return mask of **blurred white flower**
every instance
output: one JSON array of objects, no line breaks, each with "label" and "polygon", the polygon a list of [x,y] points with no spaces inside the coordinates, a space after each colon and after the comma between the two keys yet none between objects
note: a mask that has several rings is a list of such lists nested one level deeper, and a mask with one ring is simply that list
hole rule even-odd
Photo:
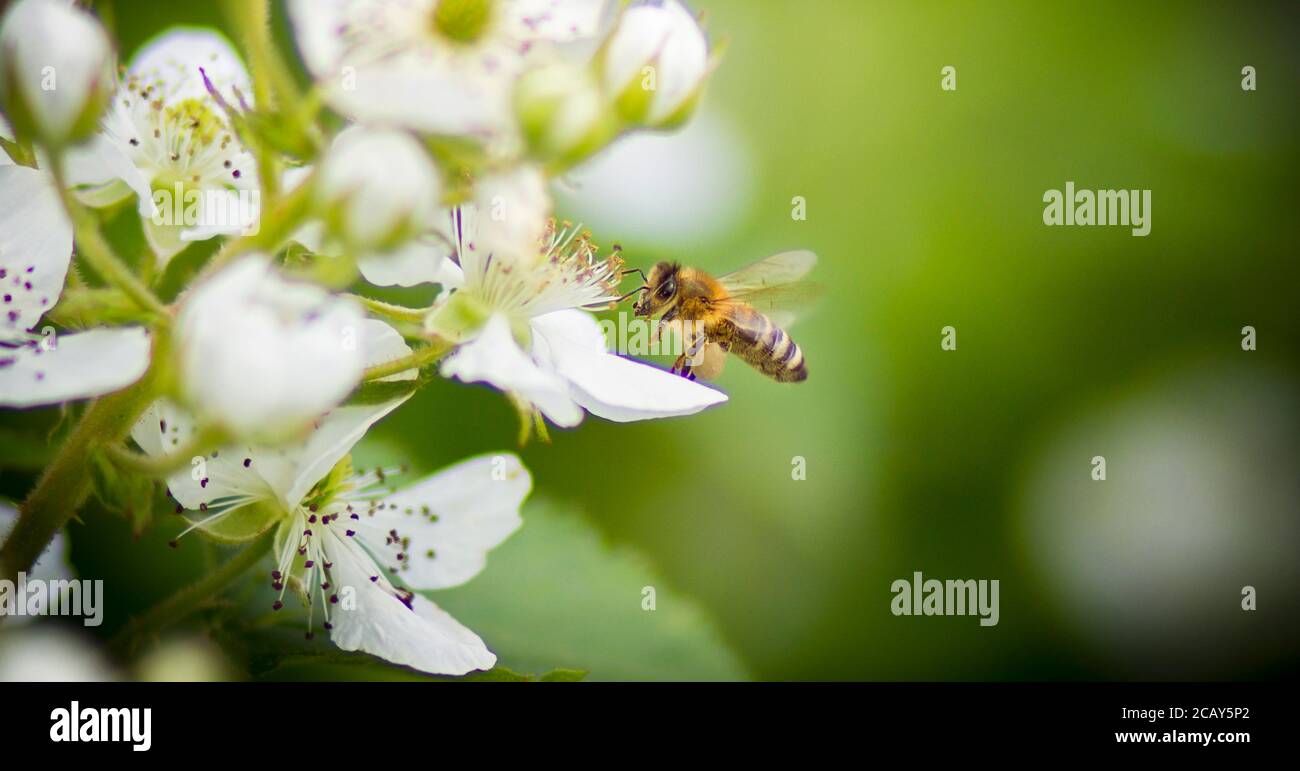
[{"label": "blurred white flower", "polygon": [[272,438],[293,432],[339,403],[359,382],[365,367],[362,312],[354,302],[333,296],[315,285],[287,280],[278,274],[265,256],[251,255],[227,266],[197,287],[183,302],[176,330],[181,385],[191,408],[205,421],[219,425],[242,437]]},{"label": "blurred white flower", "polygon": [[382,257],[384,252],[401,249],[411,238],[432,226],[439,210],[441,183],[435,164],[413,136],[398,130],[370,129],[354,126],[343,131],[337,136],[319,168],[315,193],[326,210],[327,232],[356,253]]},{"label": "blurred white flower", "polygon": [[[1300,444],[1293,429],[1299,418],[1296,379],[1268,369],[1207,360],[1185,371],[1154,381],[1122,399],[1103,402],[1054,434],[1033,460],[1023,497],[1024,542],[1043,591],[1074,630],[1125,674],[1153,678],[1216,678],[1276,665],[1269,657],[1295,648],[1296,628],[1287,623],[1300,608],[1300,522],[1295,515],[1300,492]],[[1258,593],[1258,610],[1242,610],[1243,590],[1248,586]]]},{"label": "blurred white flower", "polygon": [[192,636],[167,639],[147,651],[133,667],[137,680],[144,682],[218,682],[238,679],[238,670],[219,648],[211,640],[201,636]]},{"label": "blurred white flower", "polygon": [[162,265],[192,241],[252,230],[260,215],[256,162],[240,143],[221,104],[246,105],[252,94],[248,74],[231,45],[214,30],[181,28],[166,32],[135,54],[103,123],[101,134],[67,155],[68,183],[88,205],[104,206],[136,193],[147,239]]},{"label": "blurred white flower", "polygon": [[115,86],[113,49],[103,28],[91,15],[78,9],[68,0],[20,0],[11,7],[0,21],[0,102],[19,133],[37,139],[51,146],[60,146],[81,140],[92,134]]},{"label": "blurred white flower", "polygon": [[742,130],[717,112],[706,108],[677,133],[638,132],[625,135],[591,161],[567,173],[556,195],[564,211],[582,211],[584,222],[596,232],[615,232],[624,240],[682,250],[697,250],[705,243],[736,231],[751,207],[762,160],[753,153]]},{"label": "blurred white flower", "polygon": [[322,85],[332,107],[357,120],[400,125],[436,134],[471,135],[486,138],[512,131],[511,88],[528,55],[537,48],[592,38],[598,30],[608,0],[289,0],[289,10],[299,49],[309,70]]},{"label": "blurred white flower", "polygon": [[143,328],[101,329],[55,336],[53,327],[35,330],[43,315],[55,305],[62,291],[72,255],[72,229],[51,178],[43,171],[10,164],[0,166],[0,407],[31,407],[96,396],[128,386],[144,374],[150,361],[150,338]]},{"label": "blurred white flower", "polygon": [[599,248],[575,228],[554,229],[531,256],[485,251],[474,242],[480,213],[464,207],[455,214],[456,252],[465,282],[441,302],[427,321],[431,331],[462,345],[442,364],[442,374],[468,382],[487,382],[532,406],[557,425],[569,428],[581,422],[585,411],[619,422],[693,414],[727,399],[724,393],[608,351],[600,327],[586,309],[608,307],[618,296],[622,262],[616,253],[599,259]]},{"label": "blurred white flower", "polygon": [[91,644],[85,635],[67,630],[59,624],[49,622],[0,632],[0,682],[106,682],[118,679],[118,675],[100,651]]},{"label": "blurred white flower", "polygon": [[[367,652],[426,672],[457,675],[494,666],[495,658],[478,636],[411,589],[441,589],[465,583],[484,567],[487,552],[520,527],[519,508],[531,487],[530,476],[513,455],[476,458],[431,476],[401,491],[385,487],[393,471],[354,472],[346,456],[368,428],[407,398],[400,397],[379,405],[341,407],[326,415],[304,442],[282,448],[226,447],[205,462],[205,474],[194,480],[188,469],[168,479],[169,488],[182,507],[204,513],[190,528],[217,529],[223,521],[258,506],[271,506],[276,512],[261,531],[276,525],[272,588],[280,593],[273,609],[282,609],[284,592],[292,587],[308,608],[309,639],[317,611],[323,616],[323,625],[340,648]],[[145,451],[156,455],[193,433],[193,423],[169,404],[159,403],[140,420],[132,435]],[[395,332],[380,337],[393,357],[401,340]],[[393,377],[415,377],[414,369]]]},{"label": "blurred white flower", "polygon": [[[543,257],[539,246],[547,236],[550,223],[551,202],[545,177],[535,166],[520,166],[510,170],[488,173],[475,186],[474,205],[466,208],[487,213],[474,227],[475,241],[466,247],[480,252],[513,255],[519,260],[529,256],[536,261]],[[408,287],[426,283],[440,284],[446,287],[459,287],[463,282],[463,274],[458,264],[448,257],[456,254],[458,210],[439,209],[434,222],[420,236],[388,254],[363,256],[358,262],[363,278],[375,285]],[[317,227],[315,233],[297,234],[300,241],[314,249],[323,240]]]},{"label": "blurred white flower", "polygon": [[633,4],[623,12],[614,31],[602,49],[598,64],[607,91],[615,100],[624,119],[631,123],[657,127],[675,126],[685,121],[693,110],[711,68],[708,40],[696,19],[679,0]]}]

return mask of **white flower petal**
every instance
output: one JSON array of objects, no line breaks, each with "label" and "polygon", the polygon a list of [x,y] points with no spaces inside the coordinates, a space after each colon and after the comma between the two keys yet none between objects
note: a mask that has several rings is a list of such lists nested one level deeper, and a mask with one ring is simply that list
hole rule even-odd
[{"label": "white flower petal", "polygon": [[[213,454],[199,456],[201,463],[193,462],[170,475],[166,481],[172,497],[186,509],[196,510],[223,498],[274,498],[274,492],[264,478],[280,459],[246,446],[239,447],[227,446]],[[146,454],[155,457],[172,454],[189,445],[197,428],[193,418],[188,412],[167,400],[160,400],[149,407],[136,422],[131,431],[132,438]]]},{"label": "white flower petal", "polygon": [[593,36],[598,32],[606,12],[614,6],[607,0],[506,0],[505,13],[511,37],[520,41],[543,40],[559,43],[569,42]]},{"label": "white flower petal", "polygon": [[352,0],[288,0],[287,9],[293,28],[298,50],[309,71],[317,78],[337,77],[339,73],[337,67],[345,51],[340,28],[348,22],[347,9]]},{"label": "white flower petal", "polygon": [[514,341],[509,324],[505,317],[499,314],[493,316],[475,339],[461,346],[442,364],[441,371],[445,377],[454,377],[464,382],[486,382],[506,392],[515,394],[536,406],[555,424],[564,427],[573,427],[582,421],[583,413],[569,393],[568,384],[555,374],[539,367]]},{"label": "white flower petal", "polygon": [[570,310],[551,313],[532,319],[532,327],[546,349],[538,354],[551,362],[557,372],[571,383],[573,399],[593,414],[617,422],[622,422],[693,414],[727,400],[724,393],[665,371],[651,365],[624,358],[607,352],[598,325],[588,313]]},{"label": "white flower petal", "polygon": [[414,240],[386,253],[365,255],[358,259],[358,267],[365,280],[377,286],[396,286],[409,287],[427,283],[453,287],[463,285],[463,274],[458,266],[446,256],[448,248],[445,244]]},{"label": "white flower petal", "polygon": [[26,167],[12,165],[0,167],[0,339],[14,339],[27,330],[35,327],[42,315],[56,303],[61,293],[72,254],[72,228],[50,178],[44,172]]},{"label": "white flower petal", "polygon": [[[383,499],[372,515],[361,515],[355,526],[366,547],[387,567],[399,567],[397,574],[405,584],[418,589],[440,589],[464,584],[484,568],[488,551],[500,544],[522,524],[518,510],[531,489],[531,477],[514,454],[501,454],[470,459],[428,477]],[[403,541],[398,544],[388,544],[388,536],[394,530]],[[405,558],[399,562],[395,554],[402,552]]]},{"label": "white flower petal", "polygon": [[340,594],[350,588],[355,594],[355,604],[349,609],[342,603],[331,608],[331,640],[343,650],[367,652],[392,662],[434,674],[461,675],[474,670],[491,668],[497,660],[480,638],[430,601],[418,595],[411,597],[411,607],[385,589],[387,583],[379,574],[381,570],[354,540],[337,536],[331,527],[322,530],[325,553],[333,563],[331,577]]},{"label": "white flower petal", "polygon": [[[378,404],[344,406],[335,409],[324,417],[299,451],[289,453],[286,457],[293,472],[288,485],[274,480],[273,485],[287,506],[296,506],[319,480],[360,441],[370,427],[410,398],[409,393]],[[362,325],[362,344],[365,367],[369,368],[409,355],[412,351],[399,334],[384,322],[367,318]],[[381,382],[411,380],[418,378],[418,370],[411,369],[386,378]]]},{"label": "white flower petal", "polygon": [[147,329],[133,328],[102,329],[57,336],[53,348],[46,348],[46,341],[34,341],[15,348],[0,348],[0,406],[17,407],[32,407],[97,396],[121,389],[139,379],[148,368],[151,355],[151,343]]},{"label": "white flower petal", "polygon": [[196,211],[198,222],[181,230],[178,236],[181,242],[200,241],[223,235],[249,235],[257,232],[261,213],[259,191],[246,189],[203,190]]},{"label": "white flower petal", "polygon": [[356,65],[348,81],[336,76],[325,83],[328,102],[340,112],[356,120],[377,125],[399,125],[428,133],[454,135],[490,135],[509,127],[513,120],[508,89],[500,79],[483,73],[455,73],[429,67],[394,64]]},{"label": "white flower petal", "polygon": [[79,199],[88,205],[99,207],[109,206],[134,192],[137,197],[137,209],[142,218],[153,218],[154,206],[149,181],[116,142],[101,133],[82,144],[68,149],[65,158],[67,182]]},{"label": "white flower petal", "polygon": [[497,260],[513,260],[525,265],[537,261],[543,252],[541,245],[547,233],[552,206],[545,177],[539,168],[532,166],[522,166],[510,172],[485,175],[476,186],[477,231],[474,240],[474,252],[491,255]]},{"label": "white flower petal", "polygon": [[[399,333],[385,322],[374,319],[364,319],[362,327],[362,343],[364,358],[364,366],[368,369],[411,355],[412,350]],[[413,368],[381,379],[377,382],[384,382],[406,380],[414,380],[418,378],[418,369]]]},{"label": "white flower petal", "polygon": [[288,485],[280,479],[273,480],[273,486],[281,493],[282,501],[288,506],[297,506],[316,483],[323,479],[333,466],[346,455],[374,424],[410,398],[408,394],[376,405],[356,405],[336,408],[323,418],[301,449],[286,451],[283,457],[286,469],[292,472],[292,477],[287,477]]},{"label": "white flower petal", "polygon": [[203,77],[204,72],[224,98],[235,104],[234,89],[238,89],[247,103],[252,104],[253,95],[249,75],[242,61],[229,41],[213,29],[194,27],[173,27],[142,46],[133,57],[128,68],[129,73],[148,82],[160,81],[167,85],[164,95],[169,102],[191,98],[204,99],[209,96]]}]

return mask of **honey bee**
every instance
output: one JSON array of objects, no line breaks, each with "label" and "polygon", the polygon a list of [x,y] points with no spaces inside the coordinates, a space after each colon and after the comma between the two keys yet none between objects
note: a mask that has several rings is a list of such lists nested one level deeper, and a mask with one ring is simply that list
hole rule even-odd
[{"label": "honey bee", "polygon": [[792,251],[771,256],[742,269],[716,278],[701,270],[667,262],[656,263],[645,280],[632,310],[637,317],[654,317],[683,331],[684,352],[676,361],[672,370],[690,379],[714,379],[721,373],[728,352],[736,355],[763,374],[779,382],[801,382],[809,376],[803,352],[784,329],[795,318],[787,309],[814,297],[817,288],[802,280],[816,263],[816,255],[808,251]]}]

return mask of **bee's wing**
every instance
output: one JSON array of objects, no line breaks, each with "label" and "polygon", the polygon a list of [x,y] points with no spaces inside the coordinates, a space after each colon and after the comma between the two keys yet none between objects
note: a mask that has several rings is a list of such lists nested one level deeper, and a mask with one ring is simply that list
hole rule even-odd
[{"label": "bee's wing", "polygon": [[800,280],[810,272],[817,262],[816,254],[806,250],[798,250],[776,254],[754,263],[746,267],[719,277],[719,281],[732,294],[751,292],[778,285],[790,284]]},{"label": "bee's wing", "polygon": [[721,305],[730,302],[743,303],[764,314],[778,327],[787,328],[800,318],[804,317],[817,303],[824,293],[824,287],[813,282],[801,281],[796,283],[769,287],[763,289],[731,295],[727,300],[722,300]]},{"label": "bee's wing", "polygon": [[819,285],[803,280],[816,264],[816,255],[810,251],[800,250],[777,254],[719,278],[730,299],[747,304],[766,315],[778,326],[787,327],[804,314],[820,299],[824,289]]}]

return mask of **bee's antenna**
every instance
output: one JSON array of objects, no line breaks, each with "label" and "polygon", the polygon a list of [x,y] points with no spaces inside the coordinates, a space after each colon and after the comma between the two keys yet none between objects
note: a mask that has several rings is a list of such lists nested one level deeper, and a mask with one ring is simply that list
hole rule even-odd
[{"label": "bee's antenna", "polygon": [[630,297],[648,288],[648,285],[644,285],[618,298],[615,303],[620,303]]},{"label": "bee's antenna", "polygon": [[643,282],[648,281],[647,277],[642,269],[625,269],[620,273],[624,276],[630,273],[636,273],[640,275],[643,281]]}]

